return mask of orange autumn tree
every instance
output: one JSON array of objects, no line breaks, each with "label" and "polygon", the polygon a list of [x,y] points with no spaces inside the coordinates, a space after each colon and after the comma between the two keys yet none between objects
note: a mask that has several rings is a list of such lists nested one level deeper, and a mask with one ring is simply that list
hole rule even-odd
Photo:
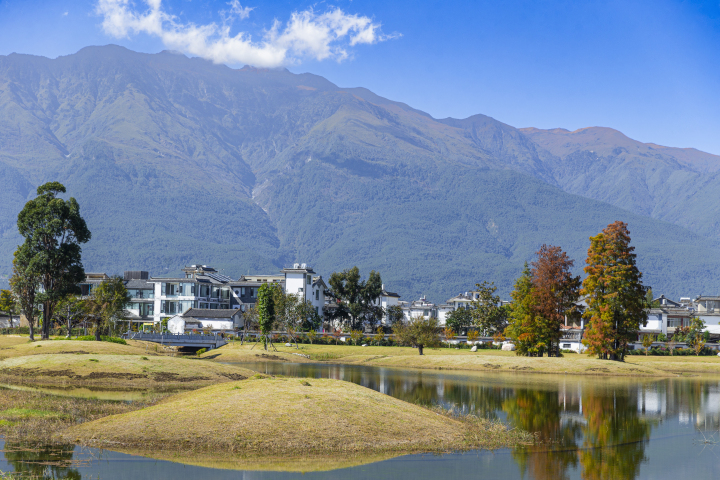
[{"label": "orange autumn tree", "polygon": [[629,342],[636,339],[641,324],[646,324],[647,319],[646,300],[646,289],[642,283],[642,273],[637,269],[634,248],[630,246],[630,237],[626,222],[617,221],[607,226],[600,234],[590,238],[591,244],[589,248],[584,271],[588,275],[583,282],[581,294],[586,296],[588,307],[583,315],[588,322],[583,341],[590,355],[596,355],[602,359],[624,360]]},{"label": "orange autumn tree", "polygon": [[537,253],[537,260],[531,263],[532,291],[536,316],[537,328],[540,337],[547,346],[548,355],[559,352],[559,344],[561,336],[561,327],[565,322],[565,318],[577,308],[576,303],[579,296],[580,276],[573,276],[570,270],[575,263],[560,247],[543,245]]}]

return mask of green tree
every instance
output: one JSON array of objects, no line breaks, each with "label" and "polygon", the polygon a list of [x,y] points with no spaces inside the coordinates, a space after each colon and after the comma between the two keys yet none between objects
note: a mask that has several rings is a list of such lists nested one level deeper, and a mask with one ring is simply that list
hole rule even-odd
[{"label": "green tree", "polygon": [[258,293],[256,307],[261,335],[261,340],[266,351],[268,350],[268,344],[272,345],[272,341],[270,337],[273,328],[276,322],[276,309],[275,300],[279,297],[282,292],[278,284],[264,284],[258,289]]},{"label": "green tree", "polygon": [[508,310],[502,307],[500,299],[495,293],[497,289],[492,282],[485,281],[481,284],[476,284],[477,297],[472,304],[472,311],[473,325],[477,327],[483,336],[491,336],[497,333],[502,333],[507,325],[507,320]]},{"label": "green tree", "polygon": [[466,330],[473,322],[472,313],[470,309],[462,308],[457,308],[449,313],[446,318],[446,325],[459,334],[462,330]]},{"label": "green tree", "polygon": [[399,305],[395,305],[387,308],[387,319],[391,328],[394,328],[394,326],[403,322],[404,316],[402,309]]},{"label": "green tree", "polygon": [[371,271],[367,280],[362,280],[357,266],[340,272],[334,272],[329,279],[330,289],[328,293],[330,297],[335,299],[337,303],[332,309],[323,309],[330,321],[339,322],[351,330],[362,328],[366,324],[374,325],[383,315],[382,308],[375,304],[382,292],[382,282],[379,272]]},{"label": "green tree", "polygon": [[653,336],[647,334],[643,336],[642,345],[645,349],[646,356],[648,355],[650,347],[652,346],[654,339],[653,341]]},{"label": "green tree", "polygon": [[34,342],[34,334],[37,315],[37,296],[40,285],[40,278],[33,270],[29,268],[29,256],[26,251],[29,247],[22,245],[14,252],[13,267],[13,273],[9,281],[13,294],[17,301],[19,308],[21,314],[25,316],[29,326],[29,339]]},{"label": "green tree", "polygon": [[406,324],[398,325],[395,330],[395,334],[399,342],[405,345],[418,347],[419,355],[423,355],[423,351],[424,347],[434,347],[440,345],[440,338],[437,319],[432,317],[414,317]]},{"label": "green tree", "polygon": [[86,303],[80,296],[70,295],[61,300],[55,307],[54,316],[58,322],[65,325],[67,329],[67,339],[71,338],[71,333],[73,325],[77,324],[86,314]]},{"label": "green tree", "polygon": [[17,313],[17,307],[16,302],[11,291],[4,289],[0,291],[0,311],[7,313],[9,315],[13,315]]},{"label": "green tree", "polygon": [[24,244],[19,247],[17,252],[23,257],[23,263],[28,266],[22,273],[27,275],[31,272],[39,278],[43,293],[37,293],[37,298],[43,305],[42,339],[49,339],[50,320],[53,316],[53,308],[60,299],[77,289],[77,284],[83,280],[85,275],[81,259],[81,244],[90,240],[91,234],[84,220],[81,216],[78,202],[72,197],[66,201],[56,196],[67,191],[60,182],[49,182],[38,187],[36,198],[27,202],[18,216],[18,231],[25,239]]},{"label": "green tree", "polygon": [[607,226],[600,234],[590,238],[591,244],[589,248],[584,271],[587,275],[583,283],[581,294],[586,296],[588,307],[583,316],[589,321],[582,341],[588,348],[588,353],[604,359],[615,359],[623,361],[627,351],[628,342],[636,339],[641,324],[646,325],[647,319],[646,289],[642,283],[642,274],[636,266],[636,258],[627,226],[624,222],[617,221]]},{"label": "green tree", "polygon": [[97,341],[101,341],[102,332],[111,326],[125,319],[125,309],[131,300],[130,296],[122,278],[115,276],[101,282],[92,292],[90,298],[86,300],[88,315],[95,325],[95,337]]},{"label": "green tree", "polygon": [[541,342],[541,337],[536,320],[535,297],[532,292],[533,288],[532,277],[530,269],[526,261],[521,275],[516,281],[511,295],[512,301],[510,307],[509,322],[504,334],[512,340],[515,345],[517,355],[530,356],[541,354],[545,351],[545,346]]}]

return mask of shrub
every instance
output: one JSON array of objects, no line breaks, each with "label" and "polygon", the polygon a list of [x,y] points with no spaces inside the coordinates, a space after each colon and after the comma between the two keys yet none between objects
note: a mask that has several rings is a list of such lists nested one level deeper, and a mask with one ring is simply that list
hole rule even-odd
[{"label": "shrub", "polygon": [[197,349],[196,355],[199,356],[206,352],[207,352],[207,348],[202,348],[198,350]]},{"label": "shrub", "polygon": [[[101,336],[101,340],[105,342],[109,342],[123,345],[127,345],[126,340],[116,337],[105,336]],[[74,340],[87,341],[96,341],[95,336],[91,335],[85,336],[79,336]]]}]

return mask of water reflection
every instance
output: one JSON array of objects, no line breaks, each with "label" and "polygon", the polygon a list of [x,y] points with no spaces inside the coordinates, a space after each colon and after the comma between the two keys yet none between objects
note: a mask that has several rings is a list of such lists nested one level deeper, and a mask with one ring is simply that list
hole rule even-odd
[{"label": "water reflection", "polygon": [[40,480],[62,479],[75,480],[81,479],[81,475],[73,463],[74,445],[51,445],[25,444],[6,442],[3,449],[5,460],[12,467],[14,472],[22,477]]},{"label": "water reflection", "polygon": [[[574,480],[713,478],[720,469],[720,442],[716,450],[701,443],[704,434],[720,441],[720,382],[708,378],[636,379],[615,379],[530,375],[468,374],[401,370],[357,366],[267,363],[243,365],[255,370],[278,375],[347,380],[407,401],[430,406],[437,405],[463,412],[504,421],[513,427],[535,432],[539,440],[537,445],[491,454],[472,452],[464,455],[410,456],[339,471],[308,473],[303,478],[323,479],[332,478],[362,479],[407,478],[421,479],[458,476],[481,469],[485,478],[561,479]],[[71,446],[37,447],[0,442],[5,461],[0,460],[0,470],[11,468],[29,478],[56,479],[103,478],[146,478],[176,480],[188,478],[237,478],[237,473],[186,466],[112,453],[84,452]],[[277,472],[244,472],[243,478],[285,480],[297,474]]]},{"label": "water reflection", "polygon": [[248,365],[272,374],[292,376],[334,378],[353,382],[404,400],[424,405],[439,405],[466,413],[505,420],[511,426],[536,433],[539,440],[537,445],[515,449],[511,455],[525,476],[536,480],[577,478],[578,469],[582,480],[638,479],[641,466],[648,460],[645,453],[653,428],[668,418],[678,419],[681,424],[693,424],[699,430],[717,430],[720,426],[720,382],[706,379],[667,379],[655,380],[547,377],[543,378],[499,375],[456,374],[332,365],[282,364]]}]

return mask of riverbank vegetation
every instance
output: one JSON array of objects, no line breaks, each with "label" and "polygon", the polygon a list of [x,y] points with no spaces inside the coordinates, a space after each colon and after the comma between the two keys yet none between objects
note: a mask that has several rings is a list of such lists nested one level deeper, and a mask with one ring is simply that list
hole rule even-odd
[{"label": "riverbank vegetation", "polygon": [[417,354],[417,349],[409,347],[400,347],[300,344],[298,348],[279,345],[276,351],[267,353],[256,348],[252,349],[253,344],[241,345],[237,342],[206,353],[201,357],[216,361],[233,363],[275,361],[302,363],[320,362],[325,363],[351,364],[424,369],[495,372],[540,373],[618,376],[672,376],[683,373],[720,374],[720,357],[673,356],[659,357],[632,356],[626,357],[624,362],[609,362],[582,354],[568,353],[561,357],[531,357],[517,356],[512,352],[490,349],[484,349],[473,352],[467,349],[457,349],[453,347],[425,348],[423,357]]},{"label": "riverbank vegetation", "polygon": [[[223,452],[223,456],[235,454],[240,456],[362,454],[437,452],[482,448],[495,448],[533,443],[533,436],[523,431],[510,429],[501,423],[475,417],[455,417],[409,403],[352,383],[324,379],[264,378],[259,375],[245,381],[225,383],[175,395],[158,404],[136,411],[107,417],[70,428],[58,435],[58,439],[101,448],[110,447],[126,451],[143,451]],[[213,412],[199,416],[198,412]]]},{"label": "riverbank vegetation", "polygon": [[168,393],[148,392],[141,400],[129,401],[111,401],[92,398],[67,397],[31,391],[0,388],[0,433],[7,442],[35,442],[45,444],[55,443],[54,435],[67,428],[82,422],[92,421],[105,416],[123,413],[150,406],[168,395]]}]

